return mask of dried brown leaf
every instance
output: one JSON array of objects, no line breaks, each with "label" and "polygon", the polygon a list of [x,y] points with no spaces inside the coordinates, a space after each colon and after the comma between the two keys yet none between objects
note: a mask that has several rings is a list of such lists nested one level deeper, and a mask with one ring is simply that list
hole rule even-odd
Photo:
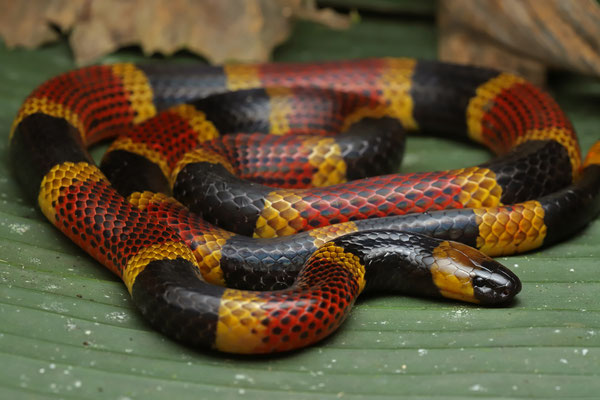
[{"label": "dried brown leaf", "polygon": [[440,0],[438,12],[440,38],[439,55],[443,61],[464,62],[500,68],[521,74],[538,82],[542,80],[546,66],[550,66],[573,70],[584,74],[600,76],[600,5],[594,0],[581,0],[575,1],[553,0]]},{"label": "dried brown leaf", "polygon": [[272,50],[289,36],[293,18],[305,18],[336,28],[347,28],[351,20],[332,11],[317,9],[313,0],[101,0],[32,0],[25,2],[9,0],[0,0],[0,9],[6,10],[0,18],[0,33],[9,47],[21,46],[31,48],[58,39],[57,33],[51,27],[51,23],[64,32],[71,32],[69,40],[78,63],[83,64],[89,63],[104,55],[124,46],[139,45],[146,54],[160,53],[168,55],[183,49],[202,55],[211,62],[218,63],[229,61],[259,62],[268,60]]}]

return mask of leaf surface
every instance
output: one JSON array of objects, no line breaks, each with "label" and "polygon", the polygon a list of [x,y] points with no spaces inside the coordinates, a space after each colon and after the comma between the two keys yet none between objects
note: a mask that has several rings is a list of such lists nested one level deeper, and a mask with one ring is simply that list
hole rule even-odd
[{"label": "leaf surface", "polygon": [[[337,335],[311,348],[277,357],[237,357],[191,350],[162,337],[147,325],[135,310],[123,284],[54,229],[21,193],[8,169],[7,144],[9,126],[23,98],[42,81],[74,66],[65,43],[32,51],[0,49],[0,297],[0,399],[159,399],[170,398],[327,399],[461,399],[475,397],[490,399],[523,398],[597,398],[600,388],[600,305],[597,300],[600,289],[600,221],[567,242],[526,255],[499,259],[521,277],[525,286],[513,307],[488,309],[456,303],[395,296],[373,297],[360,300]],[[374,56],[435,57],[435,30],[429,21],[414,22],[368,17],[344,33],[308,23],[298,24],[290,41],[276,50],[276,60],[314,60]],[[598,138],[600,83],[571,76],[554,76],[552,90],[578,129],[584,151]],[[431,170],[476,164],[489,158],[487,152],[472,145],[419,136],[409,138],[403,171]],[[140,54],[133,50],[107,57],[104,61],[141,60]],[[192,58],[180,53],[176,61]]]}]

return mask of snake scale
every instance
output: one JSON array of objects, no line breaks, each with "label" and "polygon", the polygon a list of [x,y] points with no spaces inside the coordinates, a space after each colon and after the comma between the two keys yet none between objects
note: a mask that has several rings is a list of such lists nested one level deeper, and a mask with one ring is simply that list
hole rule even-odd
[{"label": "snake scale", "polygon": [[[389,292],[442,297],[485,305],[506,304],[522,289],[518,277],[489,257],[524,252],[567,238],[591,221],[600,210],[600,142],[595,145],[582,163],[577,137],[567,117],[550,96],[517,76],[486,69],[419,60],[387,58],[329,62],[212,66],[197,64],[97,65],[65,73],[42,84],[24,101],[11,129],[10,156],[18,180],[53,225],[124,281],[138,310],[154,327],[185,344],[235,353],[264,353],[290,350],[313,344],[337,330],[361,292]],[[430,132],[446,138],[470,139],[489,148],[497,157],[481,165],[446,171],[402,174],[391,173],[401,160],[405,131]],[[101,140],[115,138],[98,168],[85,149]]]}]

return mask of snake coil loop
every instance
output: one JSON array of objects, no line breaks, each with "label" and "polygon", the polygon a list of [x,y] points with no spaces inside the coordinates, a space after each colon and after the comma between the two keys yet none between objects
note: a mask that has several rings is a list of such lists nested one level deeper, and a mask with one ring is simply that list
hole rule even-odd
[{"label": "snake coil loop", "polygon": [[[58,229],[123,280],[140,312],[162,332],[187,344],[238,353],[260,353],[289,350],[309,345],[329,335],[343,322],[357,296],[364,291],[387,291],[447,298],[483,304],[507,304],[521,289],[519,278],[489,257],[528,251],[564,239],[586,225],[600,210],[600,142],[594,145],[583,165],[575,132],[566,116],[547,94],[518,77],[491,70],[426,61],[388,58],[306,64],[235,65],[220,67],[201,65],[144,65],[122,64],[88,67],[63,74],[42,84],[25,100],[11,128],[10,153],[16,176],[26,192],[36,199],[42,212]],[[417,130],[458,138],[466,137],[488,147],[498,157],[481,165],[446,171],[390,175],[401,159],[405,131]],[[116,137],[98,168],[85,148],[101,140]]]}]

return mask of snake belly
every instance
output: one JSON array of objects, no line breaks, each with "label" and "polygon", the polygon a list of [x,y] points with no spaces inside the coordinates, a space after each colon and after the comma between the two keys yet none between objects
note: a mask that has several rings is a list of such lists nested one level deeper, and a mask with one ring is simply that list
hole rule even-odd
[{"label": "snake belly", "polygon": [[[364,291],[389,291],[462,300],[482,304],[505,304],[522,289],[518,277],[488,256],[522,253],[567,238],[591,221],[600,210],[600,143],[595,144],[582,164],[577,137],[567,117],[549,95],[516,76],[485,69],[409,59],[387,58],[319,63],[214,66],[198,65],[144,65],[122,64],[88,67],[66,73],[41,84],[25,101],[12,126],[10,141],[11,161],[23,189],[35,199],[45,216],[62,232],[124,281],[138,309],[157,329],[186,344],[236,353],[264,353],[295,349],[315,343],[332,333],[345,319],[357,296]],[[404,132],[418,130],[454,138],[467,138],[486,146],[498,156],[485,164],[448,171],[407,174],[388,174],[398,161]],[[98,168],[85,149],[101,140],[117,136]]]}]

